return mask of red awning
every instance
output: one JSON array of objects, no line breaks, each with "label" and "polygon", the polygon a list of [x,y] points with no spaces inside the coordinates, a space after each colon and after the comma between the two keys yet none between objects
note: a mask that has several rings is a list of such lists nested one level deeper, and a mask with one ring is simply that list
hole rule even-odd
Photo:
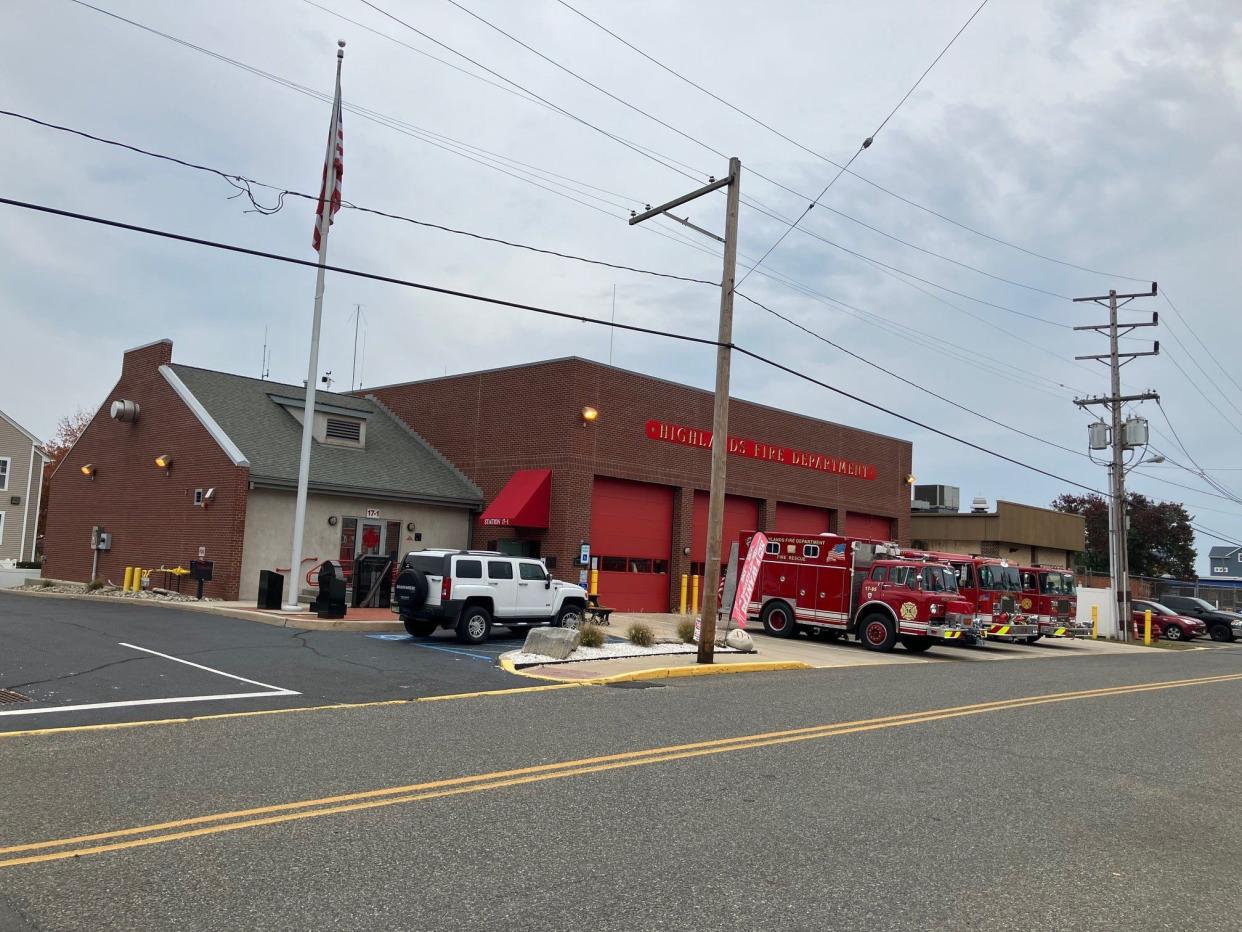
[{"label": "red awning", "polygon": [[524,470],[516,472],[480,517],[480,523],[485,526],[508,526],[544,529],[548,528],[551,490],[551,470]]}]

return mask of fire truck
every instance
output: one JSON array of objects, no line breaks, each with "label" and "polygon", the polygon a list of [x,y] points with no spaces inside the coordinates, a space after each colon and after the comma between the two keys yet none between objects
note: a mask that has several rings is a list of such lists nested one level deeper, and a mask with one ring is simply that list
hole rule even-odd
[{"label": "fire truck", "polygon": [[1059,567],[1021,567],[1022,595],[1019,608],[1031,615],[1038,625],[1038,633],[1026,639],[1028,643],[1033,643],[1041,637],[1081,637],[1090,635],[1090,625],[1080,624],[1077,620],[1076,584],[1072,573]]},{"label": "fire truck", "polygon": [[1038,626],[1021,612],[1022,588],[1018,568],[1008,561],[995,558],[932,551],[902,550],[903,556],[948,565],[953,569],[961,596],[973,604],[973,636],[983,639],[1025,640],[1039,634]]},{"label": "fire truck", "polygon": [[[959,639],[971,630],[972,605],[959,596],[953,571],[949,566],[901,557],[897,544],[827,534],[812,536],[773,533],[768,538],[747,614],[761,620],[768,635],[790,638],[803,628],[834,639],[854,634],[868,650],[891,651],[898,642],[911,652],[923,652],[939,640]],[[742,532],[739,542],[739,563],[746,557],[754,532]]]}]

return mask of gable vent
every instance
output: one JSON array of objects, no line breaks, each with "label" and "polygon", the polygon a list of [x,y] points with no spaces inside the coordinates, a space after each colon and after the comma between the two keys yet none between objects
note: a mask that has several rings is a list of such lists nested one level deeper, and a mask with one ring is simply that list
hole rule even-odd
[{"label": "gable vent", "polygon": [[325,436],[331,439],[354,443],[361,443],[361,421],[328,417],[326,421]]}]

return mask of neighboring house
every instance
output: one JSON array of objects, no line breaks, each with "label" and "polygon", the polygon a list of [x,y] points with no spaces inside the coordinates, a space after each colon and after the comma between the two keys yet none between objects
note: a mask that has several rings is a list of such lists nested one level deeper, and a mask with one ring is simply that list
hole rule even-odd
[{"label": "neighboring house", "polygon": [[1209,553],[1211,579],[1242,579],[1242,547],[1228,546],[1213,546]]},{"label": "neighboring house", "polygon": [[[83,580],[91,576],[93,526],[112,534],[111,550],[99,553],[95,577],[120,583],[126,566],[184,567],[202,554],[214,563],[214,577],[205,594],[228,599],[255,597],[261,569],[288,571],[304,404],[304,388],[172,363],[172,342],[164,340],[125,352],[120,380],[52,477],[46,532],[46,577]],[[299,589],[307,589],[306,573],[324,560],[340,559],[348,572],[355,557],[365,553],[392,555],[423,547],[466,547],[483,498],[477,487],[383,406],[373,399],[317,392],[310,482]]]},{"label": "neighboring house", "polygon": [[42,443],[34,436],[0,410],[0,561],[31,561],[35,559],[38,517],[40,504],[42,467],[46,459],[42,452]]},{"label": "neighboring house", "polygon": [[952,511],[914,510],[911,519],[911,537],[916,548],[947,552],[964,553],[1006,559],[1020,565],[1039,565],[1072,568],[1075,555],[1085,547],[1085,519],[1080,515],[1000,500],[996,502],[996,511],[988,511],[981,498],[969,514]]}]

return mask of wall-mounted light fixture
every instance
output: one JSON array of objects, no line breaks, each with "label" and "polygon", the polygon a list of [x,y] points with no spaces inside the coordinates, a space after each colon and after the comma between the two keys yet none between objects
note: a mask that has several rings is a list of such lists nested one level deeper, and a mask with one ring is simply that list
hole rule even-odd
[{"label": "wall-mounted light fixture", "polygon": [[683,548],[683,555],[689,556],[691,552],[691,547],[687,546]]},{"label": "wall-mounted light fixture", "polygon": [[327,521],[328,525],[334,527],[338,524],[338,520],[337,516],[333,515],[328,517]]},{"label": "wall-mounted light fixture", "polygon": [[157,467],[165,471],[166,475],[170,474],[173,458],[170,454],[162,453],[155,457],[154,462]]},{"label": "wall-mounted light fixture", "polygon": [[582,408],[581,413],[582,422],[584,427],[596,421],[599,415],[597,409],[588,405]]},{"label": "wall-mounted light fixture", "polygon": [[916,476],[912,474],[908,474],[906,478],[906,484],[910,486],[916,484],[917,480]]},{"label": "wall-mounted light fixture", "polygon": [[80,471],[87,479],[94,480],[97,471],[95,465],[87,463],[80,468]]},{"label": "wall-mounted light fixture", "polygon": [[412,522],[408,522],[406,528],[408,532],[414,532],[416,528],[415,522],[410,521]]}]

